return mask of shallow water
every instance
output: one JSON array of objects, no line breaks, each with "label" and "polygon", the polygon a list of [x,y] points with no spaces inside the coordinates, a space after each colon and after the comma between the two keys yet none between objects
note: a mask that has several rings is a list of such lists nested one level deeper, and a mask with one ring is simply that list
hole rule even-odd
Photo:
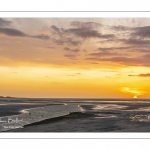
[{"label": "shallow water", "polygon": [[[64,100],[47,100],[43,101],[38,99],[38,109],[36,105],[34,109],[28,111],[32,113],[30,117],[27,113],[24,118],[30,122],[22,124],[25,128],[11,129],[6,132],[150,132],[150,100],[144,101],[118,101],[120,100],[114,101],[110,101],[100,100],[92,101],[74,100],[70,101]],[[29,98],[26,102],[30,102]],[[22,104],[26,107],[26,104]],[[36,113],[40,113],[40,116]],[[35,99],[34,103],[37,101]],[[50,106],[47,105],[50,104]]]}]

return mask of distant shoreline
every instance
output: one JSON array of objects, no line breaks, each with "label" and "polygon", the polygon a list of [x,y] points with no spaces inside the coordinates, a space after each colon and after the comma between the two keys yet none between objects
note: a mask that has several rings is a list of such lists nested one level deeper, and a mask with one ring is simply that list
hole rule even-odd
[{"label": "distant shoreline", "polygon": [[17,97],[5,96],[0,96],[0,98],[17,98]]},{"label": "distant shoreline", "polygon": [[150,100],[150,98],[136,98],[138,99],[130,98],[35,98],[21,97],[13,97],[9,96],[3,97],[5,96],[0,96],[0,100],[2,98],[8,99],[7,98],[17,99],[15,100],[20,99],[25,99],[38,100],[42,100],[40,99],[47,100],[57,100],[55,101],[64,100],[70,101],[73,100],[78,100],[76,101],[80,100],[79,101],[83,100],[90,101],[94,100],[95,101],[106,101],[104,100],[109,101],[121,101],[119,100],[126,101],[130,101],[128,100],[135,101],[142,101],[140,100],[145,101],[146,101]]}]

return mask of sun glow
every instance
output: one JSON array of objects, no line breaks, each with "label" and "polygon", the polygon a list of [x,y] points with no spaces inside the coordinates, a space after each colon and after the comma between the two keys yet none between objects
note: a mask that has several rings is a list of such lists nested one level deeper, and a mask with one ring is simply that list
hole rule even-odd
[{"label": "sun glow", "polygon": [[136,88],[135,88],[124,87],[120,90],[124,93],[130,94],[134,96],[133,98],[137,98],[137,96],[142,95],[144,95],[145,92],[143,90]]}]

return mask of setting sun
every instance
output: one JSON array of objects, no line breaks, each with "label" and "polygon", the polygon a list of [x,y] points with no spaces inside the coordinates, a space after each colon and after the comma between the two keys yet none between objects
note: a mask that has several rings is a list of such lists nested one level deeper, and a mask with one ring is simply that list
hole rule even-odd
[{"label": "setting sun", "polygon": [[138,97],[136,96],[132,97],[135,99]]}]

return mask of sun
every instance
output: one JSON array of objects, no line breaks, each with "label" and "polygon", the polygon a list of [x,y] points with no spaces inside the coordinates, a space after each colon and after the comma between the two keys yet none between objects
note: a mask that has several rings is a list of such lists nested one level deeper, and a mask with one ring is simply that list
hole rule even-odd
[{"label": "sun", "polygon": [[136,96],[132,97],[135,99],[138,97]]}]

